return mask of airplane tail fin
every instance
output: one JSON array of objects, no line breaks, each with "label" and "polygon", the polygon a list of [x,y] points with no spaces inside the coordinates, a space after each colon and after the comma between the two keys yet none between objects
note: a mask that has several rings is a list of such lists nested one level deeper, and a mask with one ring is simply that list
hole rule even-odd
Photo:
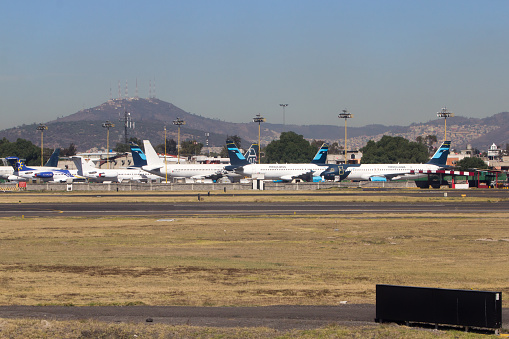
[{"label": "airplane tail fin", "polygon": [[231,140],[227,140],[227,145],[228,155],[230,159],[230,167],[237,168],[235,167],[240,167],[251,164],[249,162],[240,152],[237,146]]},{"label": "airplane tail fin", "polygon": [[58,167],[58,163],[59,159],[60,148],[56,148],[49,159],[44,166],[45,167]]},{"label": "airplane tail fin", "polygon": [[80,156],[72,156],[71,158],[76,166],[78,175],[83,176],[84,176],[84,172],[90,172],[90,170],[97,170],[96,168],[92,166],[89,162],[86,162],[84,158]]},{"label": "airplane tail fin", "polygon": [[311,162],[311,163],[319,165],[326,164],[327,156],[329,147],[327,143],[324,143],[318,151],[315,156]]},{"label": "airplane tail fin", "polygon": [[132,143],[130,147],[134,164],[133,167],[137,167],[141,168],[143,166],[147,165],[147,158],[145,154],[138,145]]},{"label": "airplane tail fin", "polygon": [[448,156],[450,151],[450,147],[451,141],[444,141],[443,143],[438,149],[432,157],[427,163],[428,164],[439,166],[446,166]]},{"label": "airplane tail fin", "polygon": [[25,164],[25,163],[18,158],[19,157],[12,156],[10,157],[5,158],[14,169],[16,171],[20,172],[29,170],[28,166],[27,168]]},{"label": "airplane tail fin", "polygon": [[151,144],[149,140],[144,140],[145,156],[146,154],[147,165],[145,166],[147,170],[153,170],[164,167],[164,162],[160,159],[155,150]]},{"label": "airplane tail fin", "polygon": [[259,152],[258,149],[258,144],[252,144],[245,154],[244,155],[248,162],[252,164],[256,164],[258,161],[258,156]]}]

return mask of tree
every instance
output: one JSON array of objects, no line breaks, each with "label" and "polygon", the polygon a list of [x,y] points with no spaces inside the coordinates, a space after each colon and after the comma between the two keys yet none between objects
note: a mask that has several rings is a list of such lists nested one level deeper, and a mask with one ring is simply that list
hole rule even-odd
[{"label": "tree", "polygon": [[183,155],[189,156],[196,155],[200,154],[202,147],[203,149],[203,144],[198,142],[194,140],[191,140],[187,141],[183,141],[181,145],[181,152],[179,152]]},{"label": "tree", "polygon": [[484,169],[488,168],[488,166],[481,158],[475,157],[466,157],[456,163],[456,168],[461,171],[471,171],[475,169]]},{"label": "tree", "polygon": [[68,148],[63,148],[65,149],[61,150],[60,155],[65,157],[69,157],[73,156],[77,154],[77,149],[74,143],[71,143]]},{"label": "tree", "polygon": [[363,154],[361,162],[364,164],[389,163],[423,163],[428,161],[429,156],[427,146],[424,145],[417,142],[412,142],[402,137],[383,136],[380,141],[376,142],[370,140],[365,147],[360,149]]},{"label": "tree", "polygon": [[418,143],[426,145],[430,154],[432,154],[434,152],[435,148],[433,145],[433,144],[437,143],[437,136],[435,135],[428,135],[425,137],[419,136],[415,139]]},{"label": "tree", "polygon": [[318,148],[313,147],[308,141],[304,139],[302,135],[299,135],[294,132],[290,131],[288,132],[282,132],[279,140],[275,140],[268,144],[265,149],[265,154],[264,163],[309,163],[313,158]]},{"label": "tree", "polygon": [[40,155],[41,151],[39,147],[35,145],[31,142],[25,139],[18,138],[16,142],[10,142],[5,138],[3,138],[0,144],[0,156],[2,157],[15,156],[21,159],[25,159],[27,165],[40,165]]},{"label": "tree", "polygon": [[113,150],[114,152],[123,153],[130,152],[130,144],[133,143],[137,145],[143,150],[144,150],[143,142],[142,140],[135,137],[130,137],[128,140],[128,144],[122,143],[116,143],[116,145],[114,149]]},{"label": "tree", "polygon": [[[172,154],[176,155],[178,153],[177,150],[177,142],[173,139],[167,139],[166,142],[166,150],[167,154]],[[165,149],[165,144],[163,143],[158,145],[157,145],[153,148],[159,153],[163,153],[164,155]]]}]

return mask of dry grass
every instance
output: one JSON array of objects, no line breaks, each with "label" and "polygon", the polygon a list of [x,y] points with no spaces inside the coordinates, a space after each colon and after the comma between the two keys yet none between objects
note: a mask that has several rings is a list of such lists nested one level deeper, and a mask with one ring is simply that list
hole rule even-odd
[{"label": "dry grass", "polygon": [[165,305],[221,306],[293,304],[336,304],[342,301],[357,303],[375,303],[375,285],[379,283],[466,289],[491,290],[509,292],[509,232],[506,213],[491,215],[420,215],[372,215],[227,218],[179,218],[172,221],[159,221],[153,218],[0,218],[0,304],[43,305],[128,305],[132,304]]},{"label": "dry grass", "polygon": [[297,330],[279,331],[263,327],[253,328],[221,328],[199,327],[182,325],[144,324],[128,323],[122,324],[93,321],[62,321],[27,319],[18,320],[6,319],[0,319],[0,330],[3,338],[126,338],[282,338],[384,338],[388,339],[409,338],[452,338],[461,339],[498,337],[454,331],[442,332],[411,328],[402,326],[380,325],[350,327],[331,325],[324,328],[309,330]]}]

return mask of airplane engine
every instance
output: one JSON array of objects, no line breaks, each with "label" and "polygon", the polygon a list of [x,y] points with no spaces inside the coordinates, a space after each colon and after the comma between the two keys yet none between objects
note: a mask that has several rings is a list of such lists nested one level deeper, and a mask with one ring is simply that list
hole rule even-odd
[{"label": "airplane engine", "polygon": [[39,172],[34,174],[35,178],[43,178],[41,179],[48,178],[53,178],[53,172]]}]

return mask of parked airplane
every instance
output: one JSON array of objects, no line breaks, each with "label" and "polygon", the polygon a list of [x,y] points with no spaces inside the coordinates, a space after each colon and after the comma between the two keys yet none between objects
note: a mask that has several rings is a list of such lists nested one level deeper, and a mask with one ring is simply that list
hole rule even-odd
[{"label": "parked airplane", "polygon": [[[446,163],[450,150],[451,141],[444,141],[429,161],[425,164],[353,164],[329,165],[328,169],[321,175],[327,180],[334,180],[338,176],[339,180],[366,181],[386,181],[402,179],[415,179],[427,176],[427,171],[432,171],[442,169],[447,167]],[[420,171],[425,173],[418,173]]]},{"label": "parked airplane", "polygon": [[307,164],[255,164],[249,163],[245,157],[240,152],[235,144],[231,141],[227,141],[227,147],[231,165],[226,167],[227,170],[232,170],[242,175],[251,177],[256,176],[266,180],[276,180],[291,181],[295,179],[301,179],[307,181],[313,181],[313,178],[318,176],[328,168],[320,165],[320,164],[324,164],[327,156],[328,145],[324,143],[313,159],[311,163]]},{"label": "parked airplane", "polygon": [[76,166],[78,175],[82,176],[93,182],[111,182],[134,181],[145,182],[154,178],[148,173],[141,169],[126,168],[118,169],[100,169],[93,166],[82,157],[80,156],[73,156],[72,159]]},{"label": "parked airplane", "polygon": [[24,162],[17,157],[8,157],[6,158],[14,169],[13,175],[6,178],[11,181],[25,181],[33,179],[40,179],[45,182],[63,182],[72,181],[83,178],[73,175],[69,171],[53,167],[27,167]]},{"label": "parked airplane", "polygon": [[[46,163],[43,167],[39,166],[32,166],[32,168],[37,169],[42,169],[40,168],[48,169],[49,167],[55,169],[60,169],[56,166],[58,166],[58,162],[59,158],[60,148],[56,148]],[[14,167],[9,165],[10,166],[0,166],[0,179],[8,180],[10,176],[12,181],[26,181],[21,178],[16,179],[16,178],[13,173],[14,173]]]},{"label": "parked airplane", "polygon": [[226,175],[225,166],[224,164],[165,164],[163,160],[158,156],[151,144],[149,140],[144,140],[144,145],[147,164],[142,167],[145,170],[164,178],[168,175],[168,178],[189,178],[197,180],[208,179],[216,180]]}]

